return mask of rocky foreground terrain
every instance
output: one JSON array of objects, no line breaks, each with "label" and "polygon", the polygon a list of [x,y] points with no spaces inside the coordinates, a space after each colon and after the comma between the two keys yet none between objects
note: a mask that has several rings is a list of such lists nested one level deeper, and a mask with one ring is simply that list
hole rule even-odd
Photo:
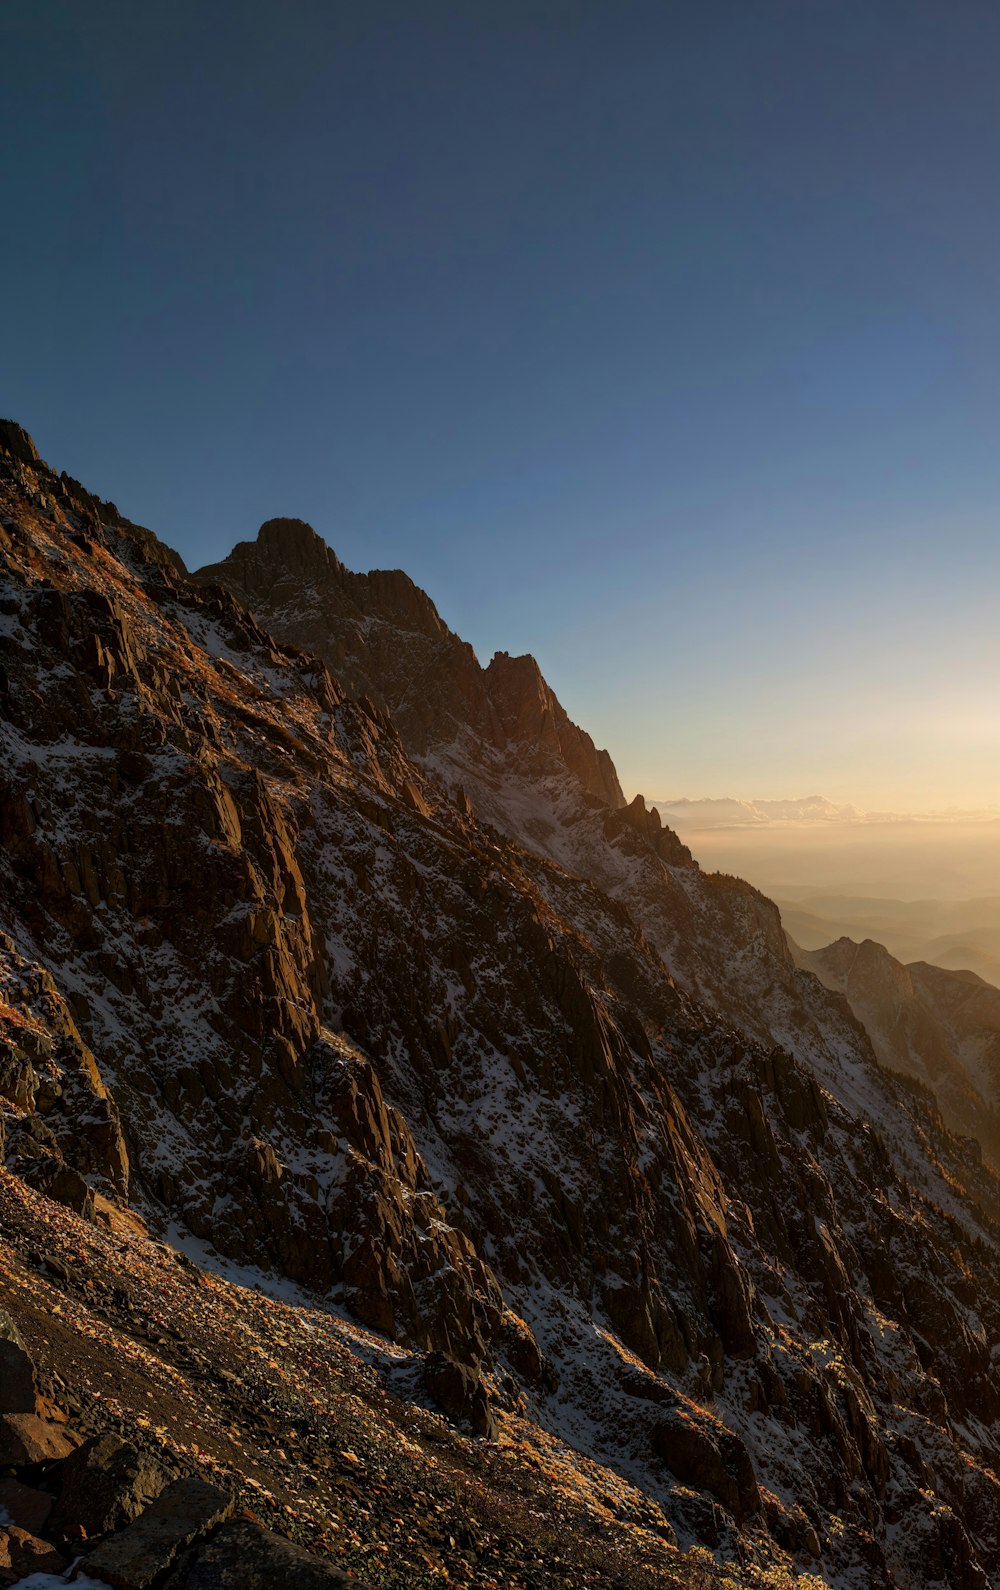
[{"label": "rocky foreground terrain", "polygon": [[[193,576],[158,539],[43,462],[23,430],[0,425],[0,1211],[0,1352],[0,1579],[62,1561],[109,1585],[621,1586],[818,1584],[979,1589],[1000,1583],[1000,1184],[978,1140],[951,1132],[918,1061],[891,1065],[852,992],[795,964],[774,905],[741,881],[707,874],[640,798],[626,806],[610,758],[569,721],[532,661],[499,655],[485,670],[402,573],[351,574],[307,525],[273,520],[222,564]],[[970,1067],[970,1050],[951,1044],[950,1068]]]}]

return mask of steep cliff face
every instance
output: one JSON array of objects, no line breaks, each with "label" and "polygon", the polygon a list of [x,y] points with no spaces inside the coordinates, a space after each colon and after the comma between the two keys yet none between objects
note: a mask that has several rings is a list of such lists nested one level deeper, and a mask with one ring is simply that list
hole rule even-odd
[{"label": "steep cliff face", "polygon": [[[3,1109],[11,1169],[58,1198],[63,1167],[111,1207],[128,1196],[157,1229],[299,1281],[415,1356],[395,1391],[443,1405],[463,1429],[523,1442],[526,1428],[643,1497],[640,1528],[745,1562],[796,1562],[840,1585],[981,1586],[1000,1576],[1000,1398],[991,1351],[1000,1334],[1000,1187],[967,1144],[949,1135],[928,1095],[882,1072],[848,1003],[792,963],[774,906],[737,880],[707,877],[641,800],[626,808],[599,753],[565,718],[531,661],[499,657],[484,671],[404,576],[350,576],[307,526],[277,520],[235,558],[239,595],[197,580],[153,538],[16,445],[0,453],[0,838]],[[344,646],[341,678],[287,635],[275,640],[241,601],[266,585],[280,613],[315,589],[309,622]]]},{"label": "steep cliff face", "polygon": [[28,1183],[52,1193],[82,1213],[93,1214],[95,1187],[112,1197],[126,1198],[129,1191],[129,1163],[117,1107],[81,1034],[69,1007],[46,968],[25,962],[10,937],[0,933],[0,1098],[7,1104],[6,1120],[0,1117],[0,1149]]}]

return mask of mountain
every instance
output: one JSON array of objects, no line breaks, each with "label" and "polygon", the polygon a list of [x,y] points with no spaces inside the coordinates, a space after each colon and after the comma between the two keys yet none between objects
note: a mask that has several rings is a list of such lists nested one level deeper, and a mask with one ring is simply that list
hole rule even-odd
[{"label": "mountain", "polygon": [[[801,1569],[829,1585],[985,1587],[1000,1577],[1000,1400],[992,1349],[1000,1334],[1000,1184],[974,1144],[950,1132],[929,1089],[884,1070],[847,999],[795,964],[775,905],[740,880],[706,873],[640,798],[626,806],[610,758],[571,723],[531,659],[496,658],[485,670],[404,574],[352,575],[306,525],[275,520],[221,564],[192,576],[158,539],[41,461],[29,438],[7,422],[0,433],[0,1089],[5,1146],[0,1182],[0,1349],[19,1369],[0,1392],[0,1461],[50,1503],[40,1551],[85,1543],[93,1568],[158,1539],[181,1511],[184,1544],[154,1570],[174,1586],[215,1584],[227,1551],[244,1583],[316,1584],[343,1570],[377,1586],[765,1585]],[[288,1563],[286,1540],[313,1553],[278,1581],[248,1577],[259,1556]],[[99,1471],[108,1507],[84,1516]]]},{"label": "mountain", "polygon": [[357,696],[388,712],[412,761],[459,805],[530,852],[594,883],[606,897],[628,909],[677,982],[729,1022],[769,1044],[795,1041],[818,1065],[837,1068],[841,1051],[859,1041],[843,1010],[796,973],[776,908],[753,888],[734,879],[703,875],[688,850],[639,795],[626,806],[613,765],[584,732],[571,724],[531,658],[498,654],[484,670],[469,647],[445,628],[429,598],[398,572],[349,573],[311,528],[300,521],[265,522],[254,542],[240,543],[226,560],[193,573],[194,582],[207,591],[226,592],[248,606],[268,633],[320,657]]},{"label": "mountain", "polygon": [[836,938],[846,937],[859,941],[869,937],[885,945],[893,956],[907,963],[922,959],[947,970],[971,971],[995,987],[1000,987],[1000,899],[996,895],[960,900],[898,900],[890,898],[863,898],[805,892],[797,899],[779,901],[783,923],[793,939],[805,949],[822,949]]},{"label": "mountain", "polygon": [[412,753],[424,760],[434,755],[460,775],[467,757],[477,777],[499,780],[514,773],[519,779],[569,771],[602,806],[624,806],[624,798],[608,751],[598,751],[587,734],[572,723],[542,677],[533,658],[498,653],[483,670],[470,646],[447,629],[430,598],[399,570],[357,574],[347,570],[311,527],[296,519],[273,519],[262,525],[255,542],[240,543],[223,563],[201,569],[194,577],[200,585],[222,584],[279,635],[293,634],[299,647],[323,659],[353,695],[368,697],[389,711]]},{"label": "mountain", "polygon": [[869,939],[857,944],[844,936],[823,949],[807,951],[791,946],[798,965],[815,973],[826,987],[842,993],[870,1036],[881,1065],[915,1078],[932,1089],[948,1125],[955,1131],[977,1139],[1000,1167],[1000,991],[970,971],[949,971],[922,961],[903,966],[882,946]]}]

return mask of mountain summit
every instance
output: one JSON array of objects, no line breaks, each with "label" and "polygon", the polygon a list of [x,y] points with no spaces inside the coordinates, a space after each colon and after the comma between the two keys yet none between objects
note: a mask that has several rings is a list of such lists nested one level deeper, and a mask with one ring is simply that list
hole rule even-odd
[{"label": "mountain summit", "polygon": [[625,804],[610,755],[596,749],[586,732],[572,724],[531,657],[513,658],[501,651],[484,670],[470,647],[446,627],[431,599],[400,570],[351,573],[308,525],[292,520],[272,520],[262,525],[255,542],[240,543],[223,562],[200,569],[193,577],[201,585],[224,585],[252,610],[266,628],[323,659],[357,694],[368,696],[390,712],[411,753],[461,783],[483,777],[495,783],[505,773],[537,778],[568,773],[585,791],[611,807]]},{"label": "mountain summit", "polygon": [[14,1474],[0,1505],[33,1509],[34,1530],[0,1524],[12,1561],[85,1550],[86,1567],[124,1584],[139,1551],[147,1584],[245,1583],[263,1553],[274,1584],[366,1583],[390,1590],[447,1582],[489,1590],[646,1589],[722,1581],[762,1587],[801,1570],[827,1586],[978,1590],[1000,1581],[1000,1183],[975,1142],[950,1133],[929,1088],[884,1069],[850,997],[794,963],[775,905],[740,880],[707,874],[640,798],[626,806],[610,761],[567,717],[531,659],[498,655],[485,670],[403,573],[352,574],[301,521],[273,519],[222,563],[192,577],[161,542],[40,459],[10,427],[0,430],[0,1260],[0,1463]]}]

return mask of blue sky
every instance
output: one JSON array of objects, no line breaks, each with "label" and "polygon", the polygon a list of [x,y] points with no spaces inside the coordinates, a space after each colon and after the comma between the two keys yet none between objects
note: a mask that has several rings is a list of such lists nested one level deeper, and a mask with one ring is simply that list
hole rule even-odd
[{"label": "blue sky", "polygon": [[822,794],[895,809],[995,802],[1000,772],[996,602],[1000,492],[1000,109],[1000,11],[991,3],[859,0],[365,2],[176,0],[170,7],[37,0],[4,8],[5,218],[0,409],[31,428],[44,454],[156,530],[194,565],[217,558],[275,512],[307,517],[352,567],[405,566],[485,660],[497,648],[533,651],[570,712],[613,752],[627,787],[657,796]]}]

